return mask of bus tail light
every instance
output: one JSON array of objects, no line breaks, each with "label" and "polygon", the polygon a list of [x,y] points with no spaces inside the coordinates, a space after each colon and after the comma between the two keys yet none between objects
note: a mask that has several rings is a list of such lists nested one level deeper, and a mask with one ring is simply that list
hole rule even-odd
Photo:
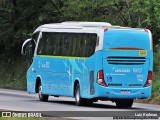
[{"label": "bus tail light", "polygon": [[144,29],[145,32],[149,32],[149,29]]},{"label": "bus tail light", "polygon": [[108,29],[109,28],[104,28],[104,32],[106,32]]},{"label": "bus tail light", "polygon": [[104,80],[104,75],[103,70],[99,70],[97,76],[97,83],[101,85],[102,86],[107,86]]},{"label": "bus tail light", "polygon": [[148,74],[147,80],[144,86],[145,87],[147,87],[151,85],[152,81],[152,71],[149,71]]}]

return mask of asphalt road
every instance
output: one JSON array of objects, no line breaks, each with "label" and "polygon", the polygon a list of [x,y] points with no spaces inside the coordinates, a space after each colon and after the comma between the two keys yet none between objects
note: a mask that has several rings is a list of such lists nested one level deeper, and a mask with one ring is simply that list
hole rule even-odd
[{"label": "asphalt road", "polygon": [[100,101],[96,103],[95,103],[91,106],[76,106],[74,100],[74,98],[62,97],[57,98],[52,96],[51,95],[48,102],[43,102],[39,101],[38,96],[37,94],[29,94],[25,91],[12,90],[4,89],[0,89],[0,111],[18,111],[37,112],[42,113],[42,116],[54,116],[67,117],[75,119],[97,119],[97,117],[103,119],[111,119],[113,120],[113,115],[116,120],[119,118],[125,117],[127,120],[127,117],[132,116],[141,116],[148,115],[144,117],[152,117],[155,119],[157,113],[157,116],[160,116],[160,105],[155,105],[138,103],[134,103],[132,108],[127,109],[117,108],[115,104],[115,103],[104,101]]}]

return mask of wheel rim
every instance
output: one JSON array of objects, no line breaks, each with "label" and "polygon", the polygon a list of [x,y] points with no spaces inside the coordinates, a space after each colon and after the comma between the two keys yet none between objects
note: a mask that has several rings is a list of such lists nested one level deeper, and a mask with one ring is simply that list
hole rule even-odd
[{"label": "wheel rim", "polygon": [[80,98],[80,96],[79,87],[76,92],[76,102],[79,102]]},{"label": "wheel rim", "polygon": [[39,96],[41,99],[42,95],[42,86],[39,86]]}]

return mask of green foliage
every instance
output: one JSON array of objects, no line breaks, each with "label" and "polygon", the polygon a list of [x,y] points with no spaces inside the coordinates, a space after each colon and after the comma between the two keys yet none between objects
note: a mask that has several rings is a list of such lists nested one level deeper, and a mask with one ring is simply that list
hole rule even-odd
[{"label": "green foliage", "polygon": [[9,56],[20,56],[20,51],[22,42],[26,39],[26,38],[31,37],[33,30],[39,26],[46,23],[52,23],[57,22],[60,18],[61,12],[60,10],[61,4],[60,0],[57,2],[52,1],[54,0],[25,0],[27,1],[21,0],[6,0],[5,4],[1,5],[0,10],[0,46],[2,46],[0,50],[0,54],[5,54]]},{"label": "green foliage", "polygon": [[154,52],[154,64],[153,79],[152,91],[153,95],[152,93],[152,98],[156,99],[154,100],[159,100],[160,102],[160,93],[159,95],[160,91],[160,56],[159,52],[160,54],[160,50],[159,46],[157,46],[157,50],[158,51]]},{"label": "green foliage", "polygon": [[147,28],[151,29],[153,34],[154,44],[155,47],[159,43],[160,37],[159,39],[160,25],[160,5],[159,0],[135,0],[137,1],[129,0],[4,0],[3,4],[0,4],[0,54],[6,54],[9,56],[20,56],[20,52],[22,42],[27,38],[31,36],[34,29],[43,24],[50,23],[60,22],[65,21],[100,21],[109,22],[116,25],[135,27]]},{"label": "green foliage", "polygon": [[8,59],[2,58],[0,62],[0,87],[4,87],[19,88],[24,89],[22,90],[26,89],[26,72],[29,67],[28,61],[25,61],[24,63],[24,59],[20,58],[22,59],[17,59],[11,60],[13,59]]}]

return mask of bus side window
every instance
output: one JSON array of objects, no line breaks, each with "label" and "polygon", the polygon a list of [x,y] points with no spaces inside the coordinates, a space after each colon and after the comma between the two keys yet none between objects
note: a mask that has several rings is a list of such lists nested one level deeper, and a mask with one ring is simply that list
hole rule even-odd
[{"label": "bus side window", "polygon": [[90,56],[94,54],[96,45],[97,37],[97,35],[95,34],[90,34],[89,36],[88,34],[88,39],[87,44],[88,48],[87,46],[87,56]]},{"label": "bus side window", "polygon": [[33,34],[32,37],[31,43],[32,45],[32,53],[34,56],[34,52],[37,41],[38,40],[39,32],[37,32]]},{"label": "bus side window", "polygon": [[41,40],[40,38],[38,48],[37,50],[37,54],[40,55],[47,55],[62,56],[66,56],[83,57],[90,57],[93,53],[94,55],[96,44],[97,36],[96,34],[86,33],[57,33],[43,32],[42,35]]},{"label": "bus side window", "polygon": [[36,44],[39,34],[39,32],[37,32],[33,34],[31,40],[30,38],[30,42],[29,40],[25,46],[26,46],[26,57],[30,64],[32,63],[33,59],[34,52]]},{"label": "bus side window", "polygon": [[78,56],[81,57],[89,57],[94,54],[96,45],[97,35],[96,34],[86,33],[81,33],[83,34],[79,34],[79,39],[75,41],[77,41],[77,46],[78,50],[76,51],[79,51]]},{"label": "bus side window", "polygon": [[44,33],[42,33],[42,36],[39,40],[37,51],[37,55],[44,55],[45,51],[45,42],[43,37],[44,35]]},{"label": "bus side window", "polygon": [[24,49],[24,53],[23,56],[24,54],[27,60],[31,65],[32,61],[32,56],[33,58],[32,49],[32,40],[30,39],[25,45],[23,49]]}]

